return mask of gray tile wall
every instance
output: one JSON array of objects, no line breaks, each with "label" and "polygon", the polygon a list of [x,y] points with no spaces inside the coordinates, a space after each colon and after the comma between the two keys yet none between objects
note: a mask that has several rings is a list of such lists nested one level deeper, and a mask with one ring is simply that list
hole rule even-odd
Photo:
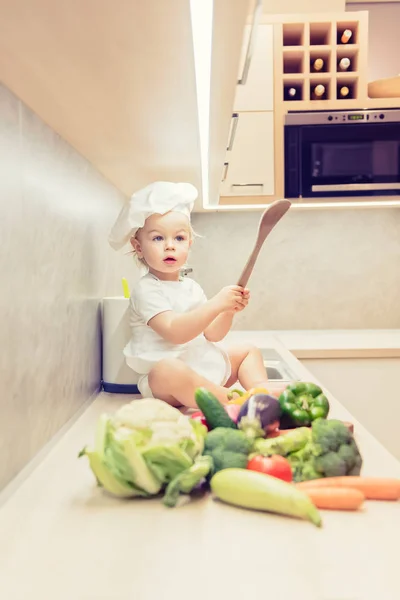
[{"label": "gray tile wall", "polygon": [[123,202],[123,196],[84,159],[5,88],[0,87],[0,344],[0,489],[17,473],[98,388],[100,380],[100,320],[99,302],[103,296],[121,294],[120,277],[131,276],[135,271],[130,258],[117,255],[107,244],[108,231]]}]

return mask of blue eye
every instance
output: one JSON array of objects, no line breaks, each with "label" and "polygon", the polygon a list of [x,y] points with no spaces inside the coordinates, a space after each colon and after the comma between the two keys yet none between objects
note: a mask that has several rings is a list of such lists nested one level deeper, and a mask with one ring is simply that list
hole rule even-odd
[{"label": "blue eye", "polygon": [[155,236],[153,239],[153,241],[162,241],[163,239],[161,235],[157,235],[159,236]]},{"label": "blue eye", "polygon": [[182,242],[180,241],[185,241],[185,237],[180,235],[179,234],[176,238],[177,241]]}]

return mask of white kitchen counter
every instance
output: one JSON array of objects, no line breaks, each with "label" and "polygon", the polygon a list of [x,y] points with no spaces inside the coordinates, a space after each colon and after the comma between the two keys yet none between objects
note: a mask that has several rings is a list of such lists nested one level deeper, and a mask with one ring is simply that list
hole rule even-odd
[{"label": "white kitchen counter", "polygon": [[384,329],[382,330],[305,330],[248,331],[233,331],[229,333],[226,339],[233,343],[246,341],[261,346],[269,343],[273,345],[273,340],[278,340],[298,358],[396,358],[400,357],[400,329]]},{"label": "white kitchen counter", "polygon": [[[368,502],[361,513],[323,512],[324,528],[318,529],[309,523],[285,517],[236,509],[208,498],[192,502],[174,509],[166,509],[159,500],[121,501],[108,497],[97,488],[86,460],[76,458],[84,444],[92,442],[96,420],[103,411],[112,411],[131,398],[102,393],[97,398],[64,435],[0,510],[0,589],[3,600],[156,600],[163,597],[178,600],[203,600],[207,595],[212,600],[242,600],[246,598],[270,598],[277,600],[398,600],[400,593],[398,574],[398,541],[400,533],[400,503]],[[400,477],[400,464],[329,394],[332,407],[331,416],[354,422],[356,437],[364,458],[363,474]],[[275,348],[281,352],[295,372],[305,380],[316,381],[276,338],[271,338]]]}]

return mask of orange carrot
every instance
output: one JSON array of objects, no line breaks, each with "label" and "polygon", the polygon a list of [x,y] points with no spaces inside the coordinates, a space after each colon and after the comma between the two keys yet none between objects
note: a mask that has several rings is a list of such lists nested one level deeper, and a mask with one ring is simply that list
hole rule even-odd
[{"label": "orange carrot", "polygon": [[360,508],[364,501],[365,497],[361,491],[349,488],[319,487],[311,488],[304,488],[303,490],[309,497],[315,506],[320,509],[341,510],[356,510]]},{"label": "orange carrot", "polygon": [[366,499],[381,500],[398,500],[400,497],[400,479],[356,476],[344,476],[340,477],[330,477],[307,481],[296,484],[301,490],[305,491],[310,488],[349,488],[357,490],[363,493]]}]

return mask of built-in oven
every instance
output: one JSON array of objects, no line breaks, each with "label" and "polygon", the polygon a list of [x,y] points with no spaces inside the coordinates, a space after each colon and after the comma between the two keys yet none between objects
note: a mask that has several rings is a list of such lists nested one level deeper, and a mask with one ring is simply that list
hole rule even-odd
[{"label": "built-in oven", "polygon": [[400,109],[370,110],[358,110],[305,112],[291,112],[286,115],[284,127],[285,198],[313,198],[353,196],[400,195]]}]

